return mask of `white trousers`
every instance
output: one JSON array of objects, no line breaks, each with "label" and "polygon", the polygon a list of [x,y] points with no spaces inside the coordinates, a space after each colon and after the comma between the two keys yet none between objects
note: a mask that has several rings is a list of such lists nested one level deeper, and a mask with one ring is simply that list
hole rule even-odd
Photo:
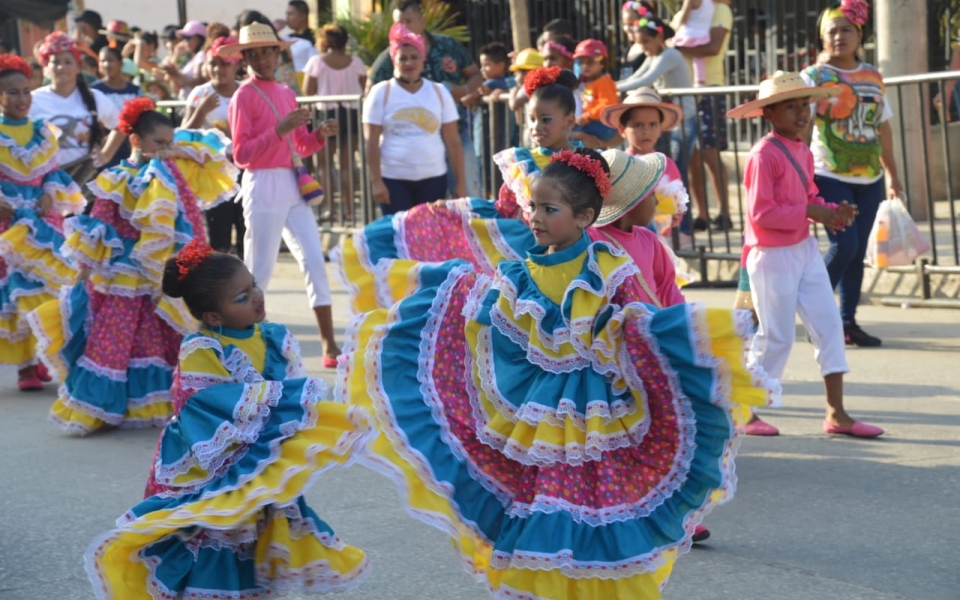
[{"label": "white trousers", "polygon": [[267,290],[277,259],[282,238],[298,263],[305,280],[307,292],[311,307],[331,305],[330,287],[316,217],[312,210],[301,198],[293,169],[262,169],[245,171],[242,178],[240,196],[246,228],[244,243],[245,264],[252,273],[261,289]]},{"label": "white trousers", "polygon": [[814,356],[820,367],[821,376],[849,371],[845,356],[845,343],[842,323],[823,259],[820,254],[815,238],[809,236],[804,242],[784,247],[753,247],[747,256],[747,268],[750,279],[752,298],[759,322],[758,331],[751,344],[749,360],[750,364],[759,364],[769,375],[778,379],[782,378],[795,338],[795,320],[798,313],[809,333],[815,349]]}]

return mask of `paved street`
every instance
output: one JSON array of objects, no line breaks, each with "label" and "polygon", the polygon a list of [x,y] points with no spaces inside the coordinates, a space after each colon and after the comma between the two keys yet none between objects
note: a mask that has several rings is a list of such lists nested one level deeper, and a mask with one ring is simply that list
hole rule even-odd
[{"label": "paved street", "polygon": [[[799,333],[784,385],[785,407],[764,413],[784,434],[776,439],[745,438],[737,462],[740,489],[732,503],[716,510],[706,521],[714,535],[707,543],[680,560],[664,596],[669,599],[804,600],[958,600],[960,590],[960,311],[866,307],[859,318],[865,329],[885,340],[883,349],[851,350],[846,402],[853,415],[886,428],[887,435],[876,441],[829,438],[820,433],[823,399],[811,348]],[[55,396],[54,386],[37,396],[17,393],[13,369],[2,369],[0,379],[0,600],[92,600],[81,557],[88,542],[139,500],[159,430],[105,432],[81,439],[65,437],[46,422],[46,413]],[[489,596],[463,572],[442,534],[405,516],[393,486],[375,473],[356,468],[327,475],[306,495],[310,503],[347,541],[368,550],[375,571],[364,587],[342,598],[362,600],[484,599]],[[332,372],[319,370],[319,342],[296,266],[290,261],[279,264],[266,305],[271,319],[288,325],[298,336],[315,374],[330,377]],[[689,291],[687,299],[729,307],[733,290]],[[345,294],[335,292],[340,328],[346,323]]]}]

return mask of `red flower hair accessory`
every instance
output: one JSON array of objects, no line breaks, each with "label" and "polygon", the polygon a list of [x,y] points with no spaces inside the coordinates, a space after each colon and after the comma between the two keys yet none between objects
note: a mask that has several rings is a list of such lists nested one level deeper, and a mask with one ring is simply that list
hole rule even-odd
[{"label": "red flower hair accessory", "polygon": [[528,96],[532,97],[533,93],[538,89],[555,83],[563,70],[561,67],[542,67],[529,72],[524,78],[524,89]]},{"label": "red flower hair accessory", "polygon": [[862,27],[867,21],[869,14],[869,4],[864,0],[841,0],[839,7],[849,22],[858,27]]},{"label": "red flower hair accessory", "polygon": [[184,280],[191,272],[197,268],[214,252],[213,248],[196,238],[194,238],[178,252],[176,259],[176,263],[179,272],[178,281]]},{"label": "red flower hair accessory", "polygon": [[17,71],[29,78],[32,72],[30,65],[22,58],[18,56],[9,54],[0,55],[0,72],[11,71]]},{"label": "red flower hair accessory", "polygon": [[155,110],[155,104],[150,98],[143,97],[130,100],[125,103],[119,115],[119,124],[118,129],[123,133],[128,136],[132,134],[135,127],[141,116],[146,112]]},{"label": "red flower hair accessory", "polygon": [[75,40],[63,32],[55,31],[46,37],[38,50],[38,56],[42,65],[46,68],[50,59],[56,54],[63,52],[70,52],[78,64],[82,61],[79,49]]},{"label": "red flower hair accessory", "polygon": [[604,170],[600,161],[587,155],[577,153],[569,150],[565,150],[551,155],[551,162],[562,162],[590,176],[594,181],[601,197],[607,196],[610,192],[612,187],[608,173]]}]

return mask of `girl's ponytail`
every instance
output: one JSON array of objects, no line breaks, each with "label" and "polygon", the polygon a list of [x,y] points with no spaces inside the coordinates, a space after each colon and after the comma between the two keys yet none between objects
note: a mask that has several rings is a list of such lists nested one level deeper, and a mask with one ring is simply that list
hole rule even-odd
[{"label": "girl's ponytail", "polygon": [[77,89],[85,106],[90,114],[91,118],[89,145],[91,151],[98,146],[104,139],[106,135],[106,130],[101,124],[99,118],[96,100],[92,92],[88,87],[82,75],[83,74],[77,74]]}]

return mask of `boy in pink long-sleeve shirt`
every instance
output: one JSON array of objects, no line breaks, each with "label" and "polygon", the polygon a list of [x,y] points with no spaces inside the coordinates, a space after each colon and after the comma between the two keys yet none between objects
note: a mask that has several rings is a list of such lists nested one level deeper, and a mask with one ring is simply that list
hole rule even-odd
[{"label": "boy in pink long-sleeve shirt", "polygon": [[856,216],[856,207],[845,202],[838,205],[824,202],[813,182],[813,155],[800,137],[810,120],[810,103],[836,95],[836,88],[809,88],[797,73],[778,73],[762,84],[758,99],[728,111],[731,117],[762,116],[771,123],[773,131],[752,148],[745,167],[744,182],[747,192],[747,222],[745,228],[745,255],[753,302],[760,323],[750,349],[750,360],[760,365],[773,377],[782,377],[795,337],[795,317],[799,314],[810,335],[825,384],[827,407],[823,428],[825,433],[869,437],[881,436],[883,429],[854,420],[846,413],[843,403],[843,374],[848,371],[842,324],[826,269],[815,238],[810,235],[809,222],[816,221],[832,229],[842,230]]},{"label": "boy in pink long-sleeve shirt", "polygon": [[308,298],[316,316],[324,353],[322,365],[327,368],[335,367],[339,349],[335,339],[332,316],[331,298],[324,257],[314,212],[302,198],[294,168],[293,151],[301,157],[311,156],[325,146],[325,137],[337,134],[337,121],[324,121],[314,133],[307,132],[306,125],[310,118],[310,109],[298,108],[295,92],[274,79],[282,47],[289,44],[278,39],[271,25],[256,23],[241,28],[238,44],[220,46],[218,54],[230,57],[243,56],[253,74],[231,98],[228,114],[232,134],[234,162],[244,171],[239,199],[242,203],[246,230],[244,241],[244,261],[260,287],[266,290],[279,252],[282,237],[305,275]]}]

